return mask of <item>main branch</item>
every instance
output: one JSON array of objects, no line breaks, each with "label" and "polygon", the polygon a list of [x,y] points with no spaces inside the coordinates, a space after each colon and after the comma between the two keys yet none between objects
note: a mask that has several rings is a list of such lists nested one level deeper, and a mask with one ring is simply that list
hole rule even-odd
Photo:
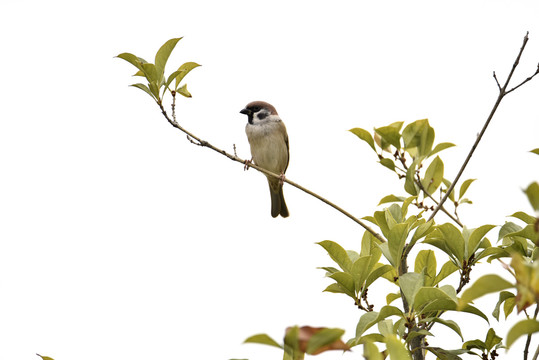
[{"label": "main branch", "polygon": [[[175,105],[174,98],[173,99],[173,114],[172,119],[167,113],[162,104],[158,104],[163,115],[172,126],[186,134],[191,143],[196,145],[209,148],[233,161],[238,162],[242,164],[246,164],[246,160],[240,158],[235,154],[231,154],[223,150],[200,138],[184,128],[176,121],[174,109]],[[358,224],[382,242],[386,241],[383,236],[382,236],[364,222],[354,216],[344,209],[323,197],[304,187],[284,177],[284,181],[294,187],[295,187],[312,196],[332,207]],[[248,167],[253,168],[266,175],[274,178],[281,179],[281,176],[258,166],[256,164],[250,163]]]},{"label": "main branch", "polygon": [[524,38],[523,43],[517,56],[514,62],[511,70],[503,86],[500,85],[495,73],[493,75],[499,90],[499,93],[494,105],[483,127],[465,160],[454,180],[446,192],[444,196],[429,218],[429,220],[433,219],[434,217],[441,208],[453,190],[465,169],[474,152],[482,138],[501,102],[506,95],[515,90],[529,81],[539,73],[539,65],[535,73],[523,81],[518,85],[509,90],[507,90],[509,83],[520,60],[521,56],[528,41],[528,32]]}]

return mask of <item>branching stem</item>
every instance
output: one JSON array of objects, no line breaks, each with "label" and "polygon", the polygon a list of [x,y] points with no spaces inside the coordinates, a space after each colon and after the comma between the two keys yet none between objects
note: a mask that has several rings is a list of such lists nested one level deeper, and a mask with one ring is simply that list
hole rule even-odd
[{"label": "branching stem", "polygon": [[508,94],[526,83],[539,73],[539,66],[534,74],[523,81],[518,85],[509,90],[507,88],[517,66],[518,66],[521,56],[528,41],[528,32],[524,38],[521,48],[514,62],[511,70],[503,86],[501,86],[494,72],[494,78],[499,89],[499,94],[493,107],[483,127],[465,160],[453,182],[452,182],[445,195],[439,203],[431,215],[429,220],[433,219],[434,217],[441,208],[453,190],[465,169],[474,152],[482,138],[494,115],[503,98]]},{"label": "branching stem", "polygon": [[[230,159],[230,160],[238,162],[244,165],[246,164],[246,160],[239,158],[234,151],[234,155],[227,152],[198,137],[184,128],[176,121],[174,111],[172,119],[167,113],[162,104],[158,104],[164,116],[171,125],[186,134],[190,142],[196,145],[209,148]],[[383,236],[378,233],[364,222],[354,216],[344,209],[323,197],[304,187],[284,177],[284,181],[294,187],[295,187],[312,196],[332,207],[358,224],[382,242],[386,242]],[[281,179],[281,176],[257,166],[256,164],[250,163],[249,167],[257,170],[265,175],[279,179]]]}]

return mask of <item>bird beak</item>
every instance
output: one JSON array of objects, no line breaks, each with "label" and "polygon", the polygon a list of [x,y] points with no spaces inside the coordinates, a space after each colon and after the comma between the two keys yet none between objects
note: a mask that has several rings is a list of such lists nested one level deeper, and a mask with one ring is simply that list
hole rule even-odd
[{"label": "bird beak", "polygon": [[250,116],[252,116],[252,111],[248,109],[245,108],[241,110],[240,113],[243,114]]}]

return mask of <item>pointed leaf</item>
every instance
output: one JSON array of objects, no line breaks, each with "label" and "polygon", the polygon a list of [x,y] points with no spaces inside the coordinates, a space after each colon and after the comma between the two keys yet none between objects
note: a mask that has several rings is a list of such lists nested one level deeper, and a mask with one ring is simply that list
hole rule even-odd
[{"label": "pointed leaf", "polygon": [[415,305],[414,301],[419,290],[423,287],[424,283],[424,275],[417,273],[409,272],[404,274],[399,277],[399,284],[401,289],[409,305],[412,309]]},{"label": "pointed leaf", "polygon": [[390,360],[412,360],[410,353],[406,348],[404,344],[394,335],[390,335],[385,338],[386,345]]},{"label": "pointed leaf", "polygon": [[414,303],[417,309],[427,304],[431,303],[435,301],[445,300],[449,300],[456,304],[455,300],[445,292],[439,288],[431,287],[422,287],[417,290],[414,300]]},{"label": "pointed leaf", "polygon": [[200,65],[194,62],[187,62],[183,64],[178,68],[179,75],[175,78],[176,80],[175,87],[179,92],[178,88],[183,78],[192,70],[202,65]]},{"label": "pointed leaf", "polygon": [[181,37],[179,38],[174,38],[169,40],[163,44],[156,54],[155,59],[155,65],[157,69],[160,73],[164,72],[166,64],[171,53],[175,47],[178,41],[182,39]]},{"label": "pointed leaf", "polygon": [[324,240],[324,241],[317,243],[321,246],[327,251],[332,260],[336,262],[342,270],[350,272],[352,267],[352,263],[346,251],[338,244],[332,241],[328,240]]},{"label": "pointed leaf", "polygon": [[[521,220],[527,224],[534,224],[536,220],[536,218],[531,215],[527,214],[523,212],[516,212],[510,216],[518,219]],[[513,224],[517,227],[512,229],[513,230],[506,233],[515,232],[522,229],[521,227],[515,224]]]},{"label": "pointed leaf", "polygon": [[343,350],[348,350],[351,348],[343,343],[340,339],[345,331],[341,329],[333,328],[314,328],[317,330],[310,337],[307,342],[306,349],[306,353],[316,355],[328,350],[334,350],[338,349]]},{"label": "pointed leaf", "polygon": [[395,171],[395,165],[393,160],[388,158],[383,158],[379,161],[380,163],[380,164],[389,169],[393,171]]},{"label": "pointed leaf", "polygon": [[122,59],[130,63],[142,71],[142,64],[141,59],[134,55],[130,53],[122,53],[117,56],[117,57]]},{"label": "pointed leaf", "polygon": [[396,127],[389,125],[391,126],[386,126],[378,128],[375,128],[375,132],[380,135],[381,138],[386,142],[394,146],[395,148],[400,149],[400,138],[401,136],[399,132],[400,129]]},{"label": "pointed leaf", "polygon": [[459,192],[459,200],[461,199],[468,189],[469,187],[476,179],[467,179],[469,180],[465,180],[461,186]]},{"label": "pointed leaf", "polygon": [[353,129],[348,130],[354,134],[362,140],[368,143],[371,148],[376,152],[375,146],[374,145],[374,141],[372,135],[367,131],[361,128],[353,128]]},{"label": "pointed leaf", "polygon": [[402,202],[407,199],[405,197],[401,197],[394,195],[388,195],[381,199],[378,205],[385,204],[383,203],[398,202]]},{"label": "pointed leaf", "polygon": [[431,250],[421,250],[416,257],[414,269],[414,272],[419,273],[423,273],[425,276],[425,286],[432,286],[434,282],[436,275],[436,266],[437,268],[435,253]]},{"label": "pointed leaf", "polygon": [[506,343],[507,349],[509,349],[516,340],[521,336],[525,335],[532,334],[539,331],[539,321],[532,319],[527,319],[519,322],[514,325],[509,331],[506,338]]},{"label": "pointed leaf", "polygon": [[364,350],[363,355],[365,359],[374,360],[383,360],[384,358],[377,347],[373,342],[368,341],[364,343]]},{"label": "pointed leaf", "polygon": [[484,225],[473,230],[468,240],[467,247],[466,245],[467,254],[465,254],[465,257],[469,258],[479,247],[482,239],[489,231],[495,227],[495,225]]},{"label": "pointed leaf", "polygon": [[187,91],[187,86],[185,83],[183,86],[178,89],[177,88],[177,92],[185,97],[191,98],[192,96],[188,90]]},{"label": "pointed leaf", "polygon": [[455,144],[447,142],[443,142],[436,145],[433,150],[432,150],[428,156],[429,157],[441,151],[451,147],[455,146]]},{"label": "pointed leaf", "polygon": [[433,194],[440,185],[442,181],[443,177],[444,169],[444,165],[441,159],[437,156],[431,163],[428,167],[426,171],[425,175],[421,182],[424,188],[429,194]]},{"label": "pointed leaf", "polygon": [[257,334],[248,338],[243,342],[246,343],[254,343],[263,344],[280,348],[283,346],[279,344],[269,336],[266,334]]},{"label": "pointed leaf", "polygon": [[406,126],[402,134],[404,145],[405,148],[412,157],[420,156],[421,157],[426,157],[431,151],[434,140],[434,129],[429,124],[427,119],[421,119],[423,120],[418,120]]},{"label": "pointed leaf", "polygon": [[539,183],[535,182],[532,182],[528,187],[525,191],[525,192],[532,207],[535,211],[539,211]]},{"label": "pointed leaf", "polygon": [[144,91],[150,95],[151,97],[155,99],[155,97],[147,86],[143,84],[139,83],[131,85],[130,86],[138,88]]},{"label": "pointed leaf", "polygon": [[454,272],[458,270],[458,268],[453,262],[449,260],[443,265],[440,271],[431,285],[432,286],[439,284],[440,282],[441,281]]},{"label": "pointed leaf", "polygon": [[506,289],[513,287],[511,283],[497,275],[489,274],[481,277],[477,280],[468,288],[464,292],[459,302],[459,308],[478,298],[484,295],[494,292],[499,292]]},{"label": "pointed leaf", "polygon": [[531,152],[535,154],[539,155],[539,148],[537,148],[530,151]]}]

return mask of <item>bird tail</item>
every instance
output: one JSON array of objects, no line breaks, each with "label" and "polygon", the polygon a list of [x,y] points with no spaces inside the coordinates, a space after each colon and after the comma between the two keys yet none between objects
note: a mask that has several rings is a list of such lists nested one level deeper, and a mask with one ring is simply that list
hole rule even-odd
[{"label": "bird tail", "polygon": [[283,186],[279,184],[275,192],[270,183],[271,205],[271,214],[274,218],[280,215],[285,218],[289,216],[289,212],[286,204],[283,193]]}]

